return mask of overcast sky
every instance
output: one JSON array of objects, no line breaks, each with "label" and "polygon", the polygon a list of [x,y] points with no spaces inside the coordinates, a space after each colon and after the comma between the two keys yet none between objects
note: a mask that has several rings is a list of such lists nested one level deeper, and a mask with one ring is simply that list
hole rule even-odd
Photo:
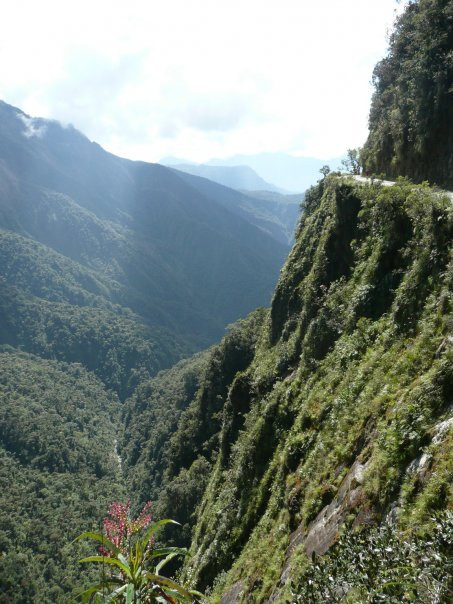
[{"label": "overcast sky", "polygon": [[373,66],[387,52],[388,36],[396,11],[401,9],[396,0],[104,0],[16,0],[3,3],[0,25],[0,98],[32,115],[53,118],[71,124],[110,151],[129,158],[156,161],[169,154],[197,161],[243,153],[275,151],[326,158],[341,155],[347,148],[361,145],[366,138]]}]

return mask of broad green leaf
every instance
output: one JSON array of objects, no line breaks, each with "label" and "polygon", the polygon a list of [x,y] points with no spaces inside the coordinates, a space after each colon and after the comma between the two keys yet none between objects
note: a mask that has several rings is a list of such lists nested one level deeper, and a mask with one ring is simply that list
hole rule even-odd
[{"label": "broad green leaf", "polygon": [[152,535],[159,529],[163,526],[170,523],[180,526],[180,523],[170,519],[163,519],[159,521],[152,524],[147,530],[144,536],[141,541],[142,546],[144,549],[147,545]]},{"label": "broad green leaf", "polygon": [[178,602],[187,602],[186,598],[179,593],[175,590],[168,588],[165,589],[165,594],[176,600]]},{"label": "broad green leaf", "polygon": [[77,594],[76,599],[80,598],[83,603],[88,602],[93,594],[107,588],[110,588],[111,585],[118,584],[121,580],[113,578],[104,581],[100,583],[93,585],[89,588],[83,592]]},{"label": "broad green leaf", "polygon": [[152,553],[147,559],[151,560],[152,559],[159,557],[165,556],[169,554],[174,552],[179,554],[182,555],[188,555],[188,550],[185,548],[172,547],[168,547],[166,548],[162,548],[153,550]]},{"label": "broad green leaf", "polygon": [[141,546],[141,541],[138,539],[135,544],[135,556],[133,555],[133,551],[131,547],[130,554],[131,566],[133,574],[137,573],[137,568],[139,567],[143,560],[143,550]]},{"label": "broad green leaf", "polygon": [[123,594],[127,587],[127,583],[126,585],[122,585],[109,594],[105,600],[104,600],[103,604],[109,604],[110,602],[114,602],[116,598],[122,594]]},{"label": "broad green leaf", "polygon": [[133,604],[135,592],[134,585],[130,583],[130,584],[127,585],[126,600],[126,604]]},{"label": "broad green leaf", "polygon": [[110,565],[114,565],[121,569],[129,578],[132,578],[131,573],[129,567],[124,564],[119,560],[115,558],[106,557],[100,556],[90,556],[79,560],[80,563],[91,562],[105,563]]},{"label": "broad green leaf", "polygon": [[154,583],[162,587],[168,587],[176,591],[183,596],[188,599],[190,603],[192,599],[190,593],[186,589],[169,579],[165,577],[158,575],[150,573],[146,573],[147,578]]},{"label": "broad green leaf", "polygon": [[98,592],[104,587],[106,587],[102,584],[97,584],[92,586],[83,592],[77,594],[76,598],[81,600],[82,603],[86,603],[90,600],[91,596]]},{"label": "broad green leaf", "polygon": [[200,592],[196,590],[192,590],[192,588],[189,592],[190,594],[200,598],[205,599],[205,595]]},{"label": "broad green leaf", "polygon": [[159,575],[160,571],[167,563],[178,555],[179,555],[178,552],[173,552],[169,554],[162,560],[156,565],[155,572]]}]

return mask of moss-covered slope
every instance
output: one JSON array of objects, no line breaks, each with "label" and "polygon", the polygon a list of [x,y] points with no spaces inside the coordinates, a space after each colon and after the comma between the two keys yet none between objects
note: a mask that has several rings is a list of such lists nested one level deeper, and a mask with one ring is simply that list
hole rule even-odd
[{"label": "moss-covered slope", "polygon": [[[343,530],[348,535],[393,520],[390,539],[411,538],[432,530],[433,515],[451,505],[449,452],[451,448],[452,354],[452,277],[451,249],[453,209],[448,198],[428,188],[401,181],[389,189],[374,185],[358,185],[331,175],[309,191],[295,245],[280,276],[270,312],[257,323],[251,341],[254,351],[228,384],[214,411],[219,429],[206,435],[212,452],[203,479],[207,485],[199,508],[185,511],[195,513],[191,557],[183,573],[203,590],[210,589],[212,601],[235,602],[294,601],[308,584],[307,573],[313,572],[312,555],[327,556]],[[188,417],[201,413],[204,391],[225,378],[224,362],[211,358],[210,368],[171,442],[180,437],[175,463],[191,455],[187,469],[199,454],[183,428]],[[329,601],[320,587],[307,601]],[[334,597],[354,591],[344,576],[339,583],[347,586]],[[403,594],[412,579],[401,578]],[[383,552],[390,542],[381,541]],[[372,545],[377,537],[367,537]]]}]

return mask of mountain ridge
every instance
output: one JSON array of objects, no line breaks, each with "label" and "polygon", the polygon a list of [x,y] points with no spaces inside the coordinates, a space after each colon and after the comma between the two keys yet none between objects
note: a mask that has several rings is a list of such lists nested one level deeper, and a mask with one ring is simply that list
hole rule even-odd
[{"label": "mountain ridge", "polygon": [[160,161],[163,165],[168,165],[168,167],[197,176],[203,177],[228,187],[240,190],[259,190],[270,191],[284,194],[285,192],[274,185],[265,181],[251,168],[247,165],[225,166],[202,164],[195,164],[173,163],[169,157],[170,163],[167,164],[165,159]]},{"label": "mountain ridge", "polygon": [[[31,118],[3,102],[0,106],[0,160],[2,168],[0,182],[0,226],[38,240],[89,268],[120,283],[125,294],[120,302],[150,321],[180,332],[205,344],[219,336],[225,325],[253,308],[254,301],[265,301],[270,292],[287,248],[240,216],[216,201],[217,189],[213,182],[207,195],[162,166],[124,160],[110,154],[71,127],[65,128],[55,122]],[[37,125],[30,137],[24,120]],[[239,293],[234,300],[227,292]],[[241,194],[229,191],[230,197]]]},{"label": "mountain ridge", "polygon": [[274,191],[244,191],[238,190],[233,193],[230,188],[220,184],[216,184],[210,179],[200,176],[175,170],[181,178],[201,193],[207,196],[215,195],[217,202],[230,211],[240,216],[285,246],[291,245],[294,237],[294,233],[300,214],[300,209],[304,194],[283,195]]},{"label": "mountain ridge", "polygon": [[326,160],[311,157],[291,155],[291,154],[279,152],[263,152],[258,154],[240,154],[224,159],[212,159],[207,162],[208,165],[215,166],[226,166],[239,163],[248,165],[258,173],[261,177],[290,192],[304,191],[316,183],[319,178],[320,169],[327,164],[335,171],[341,163],[342,157],[332,158]]}]

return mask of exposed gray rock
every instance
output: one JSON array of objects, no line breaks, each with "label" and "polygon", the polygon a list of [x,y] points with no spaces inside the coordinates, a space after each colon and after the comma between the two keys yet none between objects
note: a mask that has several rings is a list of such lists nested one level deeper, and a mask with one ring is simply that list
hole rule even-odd
[{"label": "exposed gray rock", "polygon": [[396,502],[393,502],[390,506],[389,512],[387,514],[386,518],[386,522],[389,526],[393,526],[396,525],[397,520],[398,516],[399,508]]},{"label": "exposed gray rock", "polygon": [[424,453],[412,461],[407,468],[407,473],[419,473],[425,469],[431,459],[431,455]]},{"label": "exposed gray rock", "polygon": [[452,425],[453,425],[453,417],[450,418],[436,425],[436,431],[432,441],[436,445],[440,443],[443,439]]},{"label": "exposed gray rock", "polygon": [[306,534],[303,540],[304,547],[306,552],[309,556],[313,553],[320,555],[324,554],[336,540],[339,529],[349,511],[356,507],[360,499],[362,490],[361,486],[366,465],[363,465],[356,461],[340,486],[337,494],[333,501],[320,512],[316,518],[309,526]]},{"label": "exposed gray rock", "polygon": [[448,350],[449,345],[451,346],[453,343],[453,336],[448,335],[444,338],[437,350],[434,357],[438,358],[445,352]]},{"label": "exposed gray rock", "polygon": [[239,581],[234,583],[230,589],[222,596],[221,600],[221,604],[237,604],[240,600],[242,593],[244,589],[244,585],[243,581]]},{"label": "exposed gray rock", "polygon": [[322,555],[331,547],[336,540],[341,526],[349,512],[357,506],[360,500],[362,492],[362,484],[367,463],[363,464],[356,460],[342,482],[335,497],[330,504],[324,507],[315,519],[307,528],[301,525],[291,534],[286,553],[285,563],[278,585],[266,603],[271,604],[278,601],[283,588],[289,580],[291,559],[297,547],[303,545],[308,557],[313,554]]}]

